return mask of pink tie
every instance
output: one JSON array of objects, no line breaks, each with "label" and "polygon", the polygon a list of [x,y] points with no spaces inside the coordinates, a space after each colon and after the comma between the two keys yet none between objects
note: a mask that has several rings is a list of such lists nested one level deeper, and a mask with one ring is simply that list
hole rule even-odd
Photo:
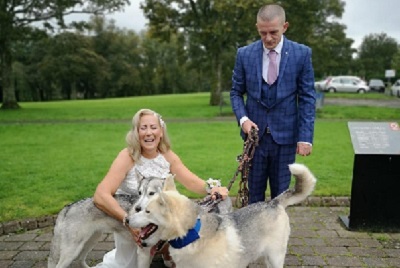
[{"label": "pink tie", "polygon": [[277,77],[277,61],[276,63],[277,52],[274,50],[270,50],[268,54],[269,59],[268,72],[267,77],[268,81],[266,82],[271,85],[276,81]]}]

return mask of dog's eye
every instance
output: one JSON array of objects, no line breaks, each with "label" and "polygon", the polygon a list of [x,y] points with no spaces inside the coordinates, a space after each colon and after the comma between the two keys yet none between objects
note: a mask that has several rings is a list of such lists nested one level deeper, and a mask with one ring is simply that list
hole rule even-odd
[{"label": "dog's eye", "polygon": [[150,213],[150,211],[146,209],[145,211],[146,213]]},{"label": "dog's eye", "polygon": [[150,192],[149,195],[151,196],[155,194],[155,192]]},{"label": "dog's eye", "polygon": [[142,192],[140,191],[137,193],[140,195],[142,195]]}]

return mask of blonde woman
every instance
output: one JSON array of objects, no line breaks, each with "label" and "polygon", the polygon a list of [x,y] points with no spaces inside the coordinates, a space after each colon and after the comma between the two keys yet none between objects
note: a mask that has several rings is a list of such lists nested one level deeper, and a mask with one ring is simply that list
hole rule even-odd
[{"label": "blonde woman", "polygon": [[[120,206],[113,196],[115,193],[131,194],[138,190],[138,184],[137,171],[144,176],[150,176],[165,177],[169,174],[175,174],[175,179],[192,192],[205,195],[209,193],[219,192],[225,198],[228,194],[227,188],[223,187],[215,187],[211,189],[207,183],[189,170],[175,153],[171,149],[170,141],[167,132],[167,128],[165,123],[159,114],[149,109],[141,109],[134,116],[132,122],[132,128],[128,133],[126,137],[127,147],[121,150],[113,162],[108,172],[102,181],[98,185],[94,195],[94,201],[96,206],[122,223],[127,213]],[[135,230],[130,230],[134,237],[128,239],[116,234],[114,235],[116,248],[104,255],[103,262],[96,267],[119,268],[131,268],[136,267],[136,254],[135,237],[137,233]],[[174,267],[174,263],[167,254],[163,254],[164,262],[167,267]]]}]

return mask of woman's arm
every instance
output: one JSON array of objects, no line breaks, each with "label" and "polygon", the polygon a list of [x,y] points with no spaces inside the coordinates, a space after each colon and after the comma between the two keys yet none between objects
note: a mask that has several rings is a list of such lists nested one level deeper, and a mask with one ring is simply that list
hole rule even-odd
[{"label": "woman's arm", "polygon": [[123,149],[118,155],[113,162],[108,172],[101,182],[98,185],[94,195],[94,202],[97,207],[109,215],[113,217],[122,222],[124,218],[126,213],[121,207],[117,201],[115,200],[113,196],[126,176],[127,172],[131,169],[134,163],[127,149]]},{"label": "woman's arm", "polygon": [[[171,150],[163,155],[170,164],[170,170],[172,174],[175,174],[175,179],[183,185],[187,189],[198,194],[205,195],[207,194],[206,187],[207,186],[206,182],[193,173],[186,167],[178,156]],[[219,192],[224,198],[228,196],[228,191],[226,187],[215,187],[211,189],[211,193]]]}]

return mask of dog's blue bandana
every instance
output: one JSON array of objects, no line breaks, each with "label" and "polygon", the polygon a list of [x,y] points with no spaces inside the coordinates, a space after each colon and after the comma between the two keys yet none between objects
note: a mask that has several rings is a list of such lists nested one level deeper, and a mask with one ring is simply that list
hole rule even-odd
[{"label": "dog's blue bandana", "polygon": [[200,219],[197,219],[195,226],[191,229],[188,232],[183,238],[177,238],[169,241],[169,243],[173,248],[178,249],[182,248],[190,244],[200,238],[199,233],[201,227],[201,223]]}]

